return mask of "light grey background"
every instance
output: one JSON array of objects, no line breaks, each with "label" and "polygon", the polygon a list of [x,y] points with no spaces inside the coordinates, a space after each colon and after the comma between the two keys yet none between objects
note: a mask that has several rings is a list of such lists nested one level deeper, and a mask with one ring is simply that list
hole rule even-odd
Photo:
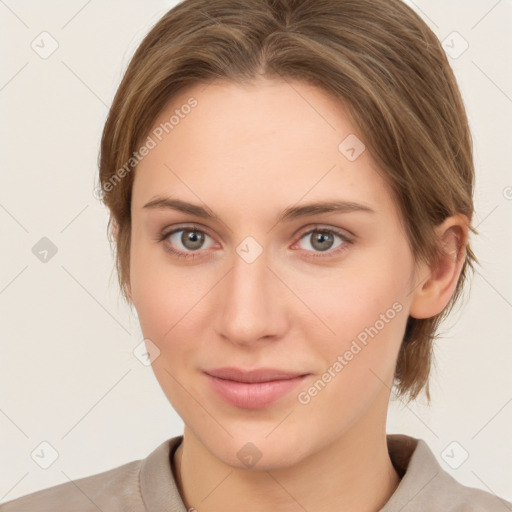
[{"label": "light grey background", "polygon": [[[165,398],[151,370],[132,354],[142,337],[135,315],[120,299],[109,245],[106,236],[107,212],[93,195],[96,180],[99,140],[110,103],[133,52],[152,25],[175,3],[158,0],[0,1],[1,67],[0,73],[1,143],[0,221],[2,237],[0,285],[1,330],[0,335],[0,503],[40,489],[110,469],[146,455],[165,439],[182,433],[182,423]],[[436,348],[437,367],[432,376],[432,407],[426,407],[423,398],[413,405],[391,404],[387,431],[404,433],[425,439],[444,468],[462,483],[512,499],[512,409],[511,334],[512,290],[510,225],[512,221],[511,128],[512,110],[511,25],[512,5],[511,0],[431,1],[408,2],[427,22],[454,56],[469,46],[458,58],[450,58],[465,100],[474,137],[477,180],[475,224],[482,234],[472,243],[482,264],[474,278],[469,301],[442,328],[444,336]],[[45,236],[58,248],[56,254],[43,263],[31,250]],[[46,470],[39,466],[51,462],[52,449],[41,442],[48,442],[59,456]],[[52,39],[58,42],[58,49],[44,60],[40,54],[51,49]],[[470,456],[456,469],[466,453]]]}]

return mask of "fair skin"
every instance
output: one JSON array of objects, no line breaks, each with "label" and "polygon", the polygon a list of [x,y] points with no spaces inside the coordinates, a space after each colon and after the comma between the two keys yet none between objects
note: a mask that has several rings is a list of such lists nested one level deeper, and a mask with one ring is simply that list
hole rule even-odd
[{"label": "fair skin", "polygon": [[[184,439],[174,456],[175,473],[185,505],[201,512],[219,511],[378,511],[397,488],[400,480],[389,458],[386,441],[386,417],[396,360],[409,315],[422,319],[442,312],[454,291],[463,260],[455,242],[467,238],[466,219],[462,216],[450,217],[437,229],[448,253],[436,269],[414,261],[393,199],[368,150],[351,162],[337,149],[342,139],[357,132],[340,104],[320,89],[298,82],[260,80],[244,86],[218,80],[208,86],[198,84],[178,94],[155,121],[155,128],[193,95],[199,103],[143,160],[136,169],[131,206],[130,293],[145,338],[151,340],[161,352],[151,365],[165,394],[184,422]],[[228,403],[214,391],[202,370],[227,366],[249,369],[263,367],[291,370],[307,374],[300,386],[263,408],[250,409]],[[308,404],[298,402],[299,392],[308,390],[366,328],[373,325],[395,304],[402,307]],[[370,207],[373,211],[317,213],[276,222],[277,216],[287,207],[328,200],[352,201]],[[143,208],[158,196],[190,202],[213,211],[217,218],[205,218],[167,208]],[[249,264],[236,248],[250,235],[264,251]],[[349,243],[331,231],[331,245],[323,252],[315,242],[317,228],[337,230],[353,242]],[[191,224],[205,236],[202,245],[182,237],[183,230],[157,242],[159,235],[179,228],[191,230]],[[255,466],[248,467],[236,453],[250,441],[261,455]],[[196,256],[185,260],[169,253],[165,247]]]}]

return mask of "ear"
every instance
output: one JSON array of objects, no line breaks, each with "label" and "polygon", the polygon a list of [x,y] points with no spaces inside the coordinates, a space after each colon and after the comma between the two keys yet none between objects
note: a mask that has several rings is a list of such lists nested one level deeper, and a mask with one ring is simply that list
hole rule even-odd
[{"label": "ear", "polygon": [[450,300],[455,290],[465,258],[469,223],[468,218],[461,213],[448,218],[435,229],[444,252],[436,266],[422,265],[417,273],[418,280],[414,285],[412,302],[409,314],[414,318],[420,319],[432,317],[442,312]]}]

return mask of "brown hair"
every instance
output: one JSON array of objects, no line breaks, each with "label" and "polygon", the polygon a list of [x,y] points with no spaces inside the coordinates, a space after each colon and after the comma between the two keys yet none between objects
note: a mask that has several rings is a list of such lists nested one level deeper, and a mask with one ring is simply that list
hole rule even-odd
[{"label": "brown hair", "polygon": [[[130,207],[134,173],[129,171],[137,165],[136,150],[150,131],[157,116],[176,93],[190,85],[220,78],[245,83],[258,77],[301,80],[317,86],[330,93],[345,105],[367,148],[391,186],[415,260],[435,264],[441,249],[433,229],[449,216],[462,213],[472,220],[474,176],[471,135],[463,102],[453,73],[439,40],[420,17],[400,0],[185,0],[166,13],[149,32],[135,52],[114,98],[102,135],[99,168],[102,199],[111,212],[109,229],[114,225],[117,271],[122,294],[129,303]],[[423,387],[430,402],[428,382],[434,341],[439,323],[446,317],[461,294],[469,270],[478,261],[467,242],[463,266],[454,294],[444,311],[432,318],[416,319],[409,317],[395,372],[398,395],[415,399]]]}]

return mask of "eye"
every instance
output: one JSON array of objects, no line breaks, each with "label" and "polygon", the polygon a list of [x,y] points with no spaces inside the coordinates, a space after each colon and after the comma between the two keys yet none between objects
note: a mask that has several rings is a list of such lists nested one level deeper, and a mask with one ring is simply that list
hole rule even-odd
[{"label": "eye", "polygon": [[[212,245],[205,247],[205,241],[212,238],[203,230],[196,226],[181,226],[170,231],[164,231],[158,236],[157,241],[163,243],[166,251],[179,258],[192,259],[202,257],[202,252],[212,247]],[[295,245],[300,244],[300,241],[305,240],[310,239],[309,245],[312,249],[305,248],[305,250],[312,253],[310,257],[332,257],[337,255],[347,249],[347,246],[353,242],[348,236],[334,228],[328,228],[316,226],[300,236],[300,240]],[[339,241],[336,245],[336,237]]]},{"label": "eye", "polygon": [[211,239],[211,237],[202,230],[194,226],[182,226],[171,231],[164,232],[159,235],[158,241],[163,243],[166,250],[172,254],[180,258],[186,258],[193,259],[200,256],[199,252],[209,247],[204,247],[206,238]]},{"label": "eye", "polygon": [[[311,241],[307,245],[313,248],[313,251],[321,254],[313,254],[312,257],[328,257],[339,254],[341,252],[347,249],[347,246],[352,243],[352,240],[345,234],[333,228],[323,228],[319,226],[317,226],[305,233],[300,237],[300,241],[309,239]],[[340,241],[336,244],[335,240],[337,237]]]}]

